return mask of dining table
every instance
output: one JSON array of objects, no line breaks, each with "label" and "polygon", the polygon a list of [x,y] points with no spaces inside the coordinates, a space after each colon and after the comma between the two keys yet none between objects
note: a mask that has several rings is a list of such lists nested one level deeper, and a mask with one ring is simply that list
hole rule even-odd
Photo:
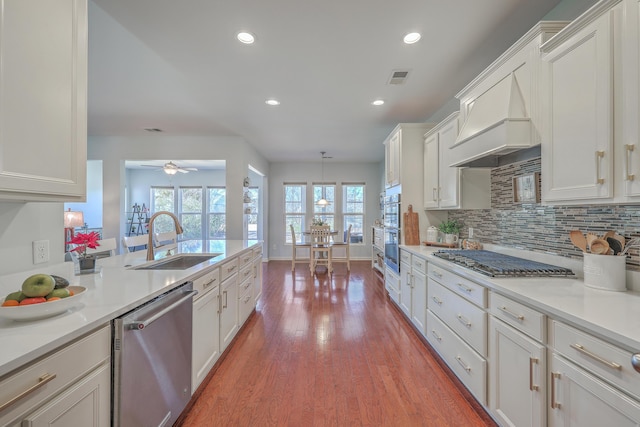
[{"label": "dining table", "polygon": [[[304,238],[302,243],[309,243],[313,244],[314,242],[308,238],[312,234],[311,230],[303,230],[302,234]],[[338,236],[339,232],[338,230],[331,230],[329,234],[332,238],[332,240],[334,240],[334,236]],[[326,271],[326,267],[321,265],[322,266],[317,266],[316,269],[325,269]],[[310,259],[310,264],[314,261]],[[319,255],[322,256],[322,253]],[[319,270],[317,271],[321,271],[323,270]]]}]

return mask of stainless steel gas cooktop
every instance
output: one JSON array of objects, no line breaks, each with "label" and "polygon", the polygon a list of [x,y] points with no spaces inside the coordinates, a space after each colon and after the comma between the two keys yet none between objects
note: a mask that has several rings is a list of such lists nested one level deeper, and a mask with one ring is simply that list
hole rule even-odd
[{"label": "stainless steel gas cooktop", "polygon": [[441,250],[434,253],[434,256],[447,260],[456,264],[491,277],[570,277],[574,276],[572,270],[565,268],[499,253],[483,250]]}]

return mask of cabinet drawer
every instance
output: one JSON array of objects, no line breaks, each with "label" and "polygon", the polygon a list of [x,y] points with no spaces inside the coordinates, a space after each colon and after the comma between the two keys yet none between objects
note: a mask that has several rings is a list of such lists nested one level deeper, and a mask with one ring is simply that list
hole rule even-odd
[{"label": "cabinet drawer", "polygon": [[403,250],[401,250],[400,253],[400,261],[405,263],[411,265],[412,259],[412,255],[410,252]]},{"label": "cabinet drawer", "polygon": [[[98,330],[68,345],[24,369],[4,377],[0,382],[0,406],[31,388],[33,392],[16,401],[0,413],[0,425],[5,425],[23,415],[54,395],[58,394],[61,390],[79,379],[95,368],[110,360],[111,348],[111,341],[110,326],[106,325]],[[56,375],[49,382],[45,378]]]},{"label": "cabinet drawer", "polygon": [[427,261],[423,258],[413,255],[411,264],[413,270],[415,274],[416,270],[426,275],[427,273]]},{"label": "cabinet drawer", "polygon": [[486,312],[441,285],[429,277],[428,282],[428,308],[435,314],[448,326],[458,334],[461,338],[482,355],[486,357],[487,353],[487,316]]},{"label": "cabinet drawer", "polygon": [[461,277],[445,269],[436,266],[431,263],[428,263],[428,275],[435,280],[452,291],[462,296],[468,300],[483,308],[487,308],[487,292],[486,288],[476,283]]},{"label": "cabinet drawer", "polygon": [[254,257],[254,254],[252,250],[248,251],[246,251],[240,254],[238,258],[239,260],[239,268],[241,269],[250,264],[251,264],[252,261]]},{"label": "cabinet drawer", "polygon": [[254,273],[253,264],[254,263],[250,263],[246,265],[240,270],[239,277],[239,281],[242,281],[251,276],[252,277]]},{"label": "cabinet drawer", "polygon": [[385,288],[388,293],[390,298],[397,304],[399,304],[400,294],[400,279],[397,275],[396,277],[395,272],[386,267],[385,272]]},{"label": "cabinet drawer", "polygon": [[253,249],[253,257],[256,258],[262,258],[263,252],[262,245],[260,245],[254,248]]},{"label": "cabinet drawer", "polygon": [[238,271],[238,258],[235,258],[227,262],[226,262],[220,266],[220,282],[224,282],[227,278],[231,276]]},{"label": "cabinet drawer", "polygon": [[584,369],[592,372],[608,381],[615,386],[632,394],[637,398],[640,398],[640,374],[634,370],[631,364],[632,353],[577,329],[557,321],[551,321],[551,344],[556,351],[569,359]]},{"label": "cabinet drawer", "polygon": [[243,278],[239,286],[239,293],[238,291],[239,298],[243,298],[244,296],[247,292],[251,293],[252,291],[253,279],[253,268],[248,268],[250,269],[246,269],[251,273],[248,277]]},{"label": "cabinet drawer", "polygon": [[238,302],[239,327],[244,323],[251,313],[255,305],[253,297],[252,287],[253,281],[250,279],[244,282],[240,285],[239,294],[240,295]]},{"label": "cabinet drawer", "polygon": [[541,342],[544,342],[544,337],[546,316],[522,304],[501,295],[491,292],[489,296],[489,305],[491,314],[524,333]]},{"label": "cabinet drawer", "polygon": [[487,402],[486,395],[487,386],[486,377],[487,365],[486,360],[479,355],[443,323],[429,310],[427,312],[427,320],[428,330],[427,339],[438,352],[450,368],[481,404],[486,406]]},{"label": "cabinet drawer", "polygon": [[193,280],[193,289],[198,291],[198,293],[194,299],[195,301],[203,296],[208,292],[218,286],[220,282],[220,273],[218,267],[212,271],[205,274],[197,279]]}]

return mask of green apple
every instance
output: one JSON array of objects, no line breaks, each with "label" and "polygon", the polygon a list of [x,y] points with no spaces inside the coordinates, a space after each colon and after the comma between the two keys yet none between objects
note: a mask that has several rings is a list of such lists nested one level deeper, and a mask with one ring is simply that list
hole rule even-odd
[{"label": "green apple", "polygon": [[49,294],[54,289],[55,285],[55,279],[51,275],[45,274],[36,274],[25,279],[22,285],[22,292],[28,297],[43,297]]},{"label": "green apple", "polygon": [[55,275],[51,275],[51,277],[53,277],[55,281],[55,289],[66,288],[68,285],[69,287],[69,281],[66,279],[62,277]]},{"label": "green apple", "polygon": [[25,296],[22,291],[17,291],[9,294],[5,297],[5,301],[10,300],[14,300],[20,302],[26,298],[26,294]]},{"label": "green apple", "polygon": [[50,294],[46,295],[46,299],[48,299],[54,297],[62,298],[66,298],[70,296],[69,290],[65,288],[60,288],[58,289],[54,289]]}]

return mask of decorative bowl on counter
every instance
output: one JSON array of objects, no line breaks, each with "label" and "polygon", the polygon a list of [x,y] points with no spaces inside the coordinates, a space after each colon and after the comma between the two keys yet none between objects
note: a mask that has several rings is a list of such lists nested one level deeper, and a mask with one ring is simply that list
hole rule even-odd
[{"label": "decorative bowl on counter", "polygon": [[53,301],[21,306],[0,307],[0,317],[18,321],[22,321],[37,320],[51,317],[64,312],[80,303],[87,288],[80,286],[69,286],[68,289],[73,291],[74,295],[69,297]]}]

